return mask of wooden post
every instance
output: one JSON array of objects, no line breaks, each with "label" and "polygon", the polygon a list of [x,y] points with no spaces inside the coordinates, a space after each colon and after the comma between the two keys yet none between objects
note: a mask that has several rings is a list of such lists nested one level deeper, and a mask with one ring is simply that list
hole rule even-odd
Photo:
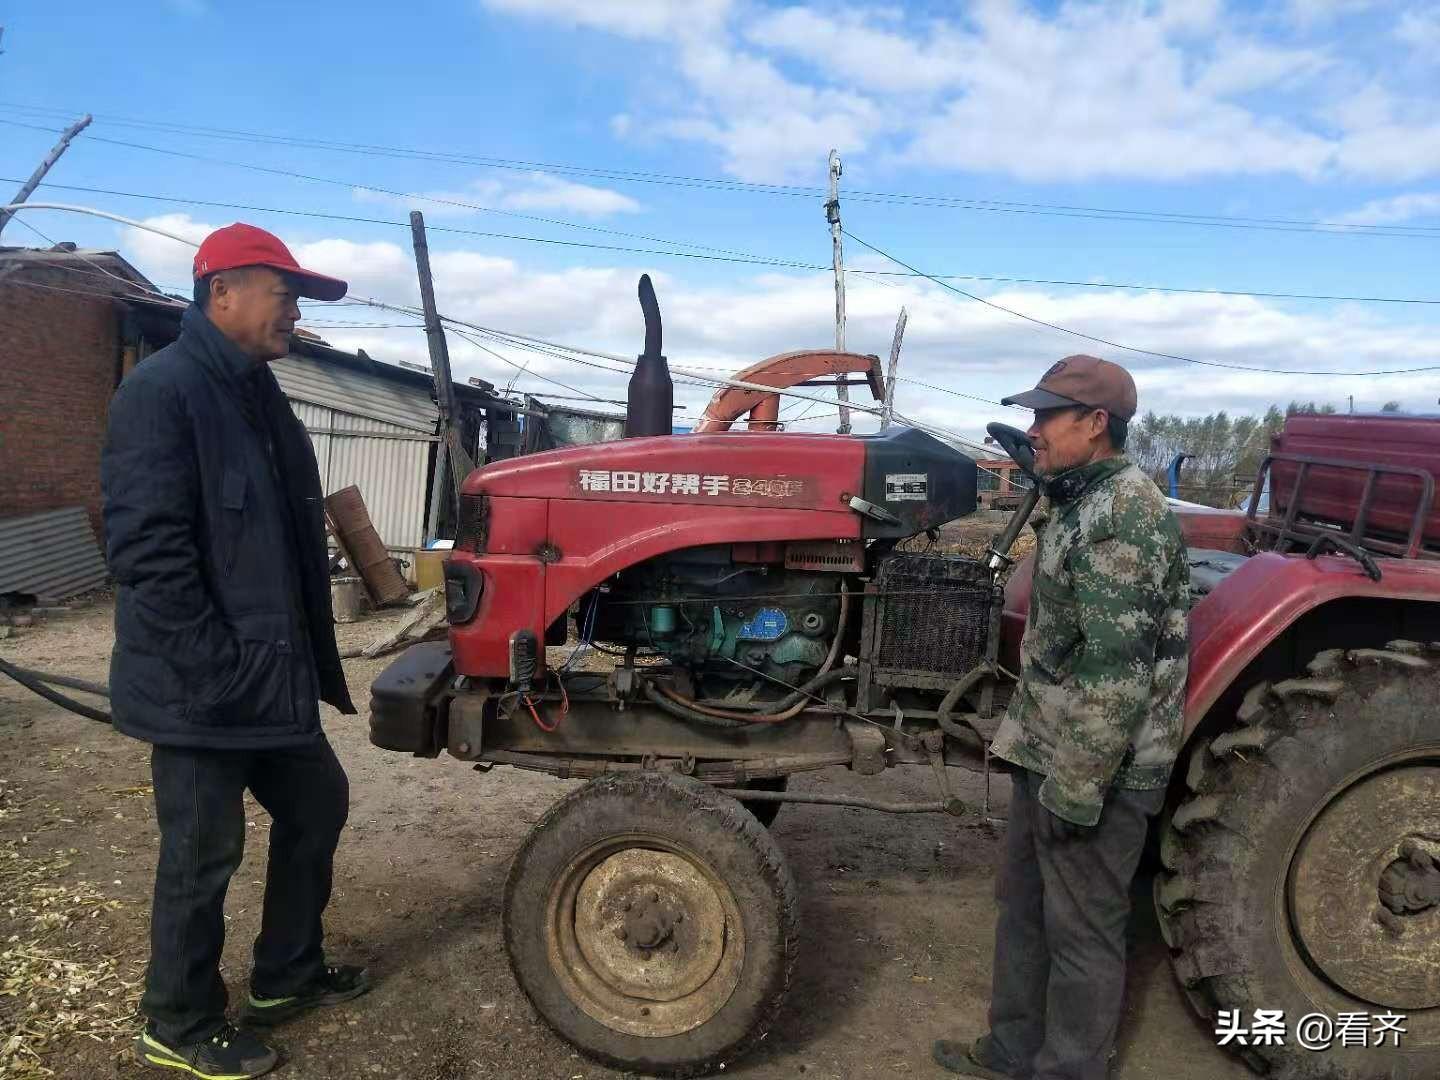
[{"label": "wooden post", "polygon": [[423,215],[418,209],[409,213],[433,378],[435,382],[440,441],[437,445],[430,512],[430,535],[433,540],[438,534],[438,522],[443,492],[452,488],[458,508],[461,485],[474,466],[462,444],[456,418],[457,408],[445,334],[436,306]]},{"label": "wooden post", "polygon": [[898,317],[889,358],[885,383],[885,393],[880,424],[880,429],[884,430],[891,424],[895,392],[895,382],[903,336],[908,319],[907,309],[903,305]]},{"label": "wooden post", "polygon": [[[12,205],[25,202],[65,151],[73,138],[91,124],[93,117],[87,114],[64,131],[60,139],[11,201]],[[14,210],[0,210],[0,233],[4,230],[5,226],[14,214]]]},{"label": "wooden post", "polygon": [[[828,160],[829,178],[829,199],[825,205],[826,217],[830,225],[832,244],[832,260],[835,278],[836,315],[835,320],[835,349],[840,352],[845,351],[846,323],[842,230],[839,206],[839,179],[843,170],[837,150],[831,149]],[[848,387],[845,374],[837,376],[837,394],[840,404],[838,434],[848,434],[851,430],[851,414],[848,405]]]}]

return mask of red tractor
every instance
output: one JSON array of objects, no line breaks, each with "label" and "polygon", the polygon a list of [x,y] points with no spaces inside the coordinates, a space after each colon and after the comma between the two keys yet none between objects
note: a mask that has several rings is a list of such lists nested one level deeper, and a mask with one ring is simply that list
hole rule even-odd
[{"label": "red tractor", "polygon": [[[977,813],[950,793],[948,767],[990,768],[987,749],[1009,694],[1028,601],[1030,568],[1007,557],[1037,498],[1032,493],[984,560],[906,550],[899,543],[976,510],[977,464],[953,447],[909,426],[860,437],[775,433],[774,388],[826,373],[860,371],[881,391],[875,358],[833,353],[790,354],[752,369],[713,402],[698,434],[670,436],[669,383],[652,299],[627,440],[489,464],[464,481],[459,534],[445,570],[449,640],[412,647],[372,687],[372,741],[393,750],[589,780],[546,813],[516,855],[504,895],[504,934],[515,977],[541,1016],[581,1051],[620,1068],[674,1076],[720,1069],[764,1036],[788,989],[798,945],[796,889],[766,826],[786,800],[905,812]],[[1440,423],[1400,417],[1293,417],[1261,471],[1272,495],[1267,516],[1181,507],[1194,587],[1187,751],[1175,773],[1155,886],[1156,911],[1180,981],[1202,1015],[1281,1009],[1292,1026],[1307,1014],[1393,1016],[1405,1030],[1311,1054],[1294,1041],[1239,1048],[1254,1068],[1274,1077],[1440,1078],[1440,569],[1431,466],[1440,456]],[[903,764],[933,769],[933,801],[898,803],[785,789],[791,774],[840,766],[869,776]],[[989,430],[1025,472],[1032,464],[1024,433],[995,424]],[[551,662],[545,649],[575,639],[604,665]],[[719,431],[748,410],[752,431]]]}]

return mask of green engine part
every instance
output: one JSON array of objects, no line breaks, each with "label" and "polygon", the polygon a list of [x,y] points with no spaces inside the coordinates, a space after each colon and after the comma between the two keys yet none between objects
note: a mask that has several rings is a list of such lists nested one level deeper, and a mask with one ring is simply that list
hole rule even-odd
[{"label": "green engine part", "polygon": [[828,651],[828,643],[799,633],[787,633],[777,641],[765,643],[741,642],[739,637],[744,620],[737,616],[724,614],[716,605],[712,610],[708,647],[710,657],[744,661],[742,650],[758,649],[763,652],[769,664],[780,666],[800,664],[816,667],[822,663]]},{"label": "green engine part", "polygon": [[656,605],[649,610],[649,626],[651,634],[657,637],[667,636],[674,633],[676,626],[676,612],[674,607],[667,605]]}]

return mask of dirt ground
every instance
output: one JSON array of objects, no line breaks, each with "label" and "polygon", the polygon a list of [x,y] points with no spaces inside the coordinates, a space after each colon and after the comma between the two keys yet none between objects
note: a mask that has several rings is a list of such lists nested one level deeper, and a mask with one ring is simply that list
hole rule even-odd
[{"label": "dirt ground", "polygon": [[[416,760],[370,747],[364,710],[368,685],[387,660],[345,662],[361,716],[346,718],[326,709],[325,727],[351,778],[352,806],[327,919],[331,955],[369,964],[378,984],[368,997],[280,1028],[276,1039],[287,1061],[279,1075],[296,1080],[538,1078],[595,1078],[621,1075],[584,1060],[537,1019],[510,976],[501,941],[499,900],[510,857],[538,817],[570,784],[505,768],[481,775],[450,759]],[[146,747],[60,709],[0,678],[0,1077],[127,1078],[155,1075],[130,1060],[128,1036],[147,948],[149,893],[157,850]],[[931,1040],[983,1029],[992,959],[992,876],[1000,837],[990,829],[933,816],[892,816],[835,808],[786,806],[773,829],[802,890],[804,941],[796,981],[776,1026],[759,1051],[726,1072],[744,1078],[943,1076],[928,1057]],[[1122,1080],[1237,1080],[1250,1074],[1222,1053],[1177,990],[1147,902],[1136,906],[1130,994],[1115,1075]],[[104,682],[107,672],[113,607],[103,600],[0,641],[0,654],[15,664]],[[258,927],[268,819],[252,802],[247,856],[230,889],[225,973],[234,999],[244,991],[250,943]],[[794,788],[933,798],[921,769],[869,779],[834,770],[799,780]],[[341,645],[367,643],[398,618],[392,614],[340,627]],[[980,799],[980,779],[956,771],[963,797]],[[996,813],[1005,813],[1007,783],[995,782]]]}]

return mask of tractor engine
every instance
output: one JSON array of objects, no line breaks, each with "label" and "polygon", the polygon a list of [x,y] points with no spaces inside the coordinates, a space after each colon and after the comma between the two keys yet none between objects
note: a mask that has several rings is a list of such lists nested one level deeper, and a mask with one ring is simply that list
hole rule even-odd
[{"label": "tractor engine", "polygon": [[829,653],[839,621],[841,574],[785,568],[783,559],[772,562],[738,562],[731,544],[682,550],[624,570],[602,588],[588,593],[575,618],[580,638],[662,657],[719,691],[729,684],[755,685],[757,671],[793,687],[814,675]]}]

